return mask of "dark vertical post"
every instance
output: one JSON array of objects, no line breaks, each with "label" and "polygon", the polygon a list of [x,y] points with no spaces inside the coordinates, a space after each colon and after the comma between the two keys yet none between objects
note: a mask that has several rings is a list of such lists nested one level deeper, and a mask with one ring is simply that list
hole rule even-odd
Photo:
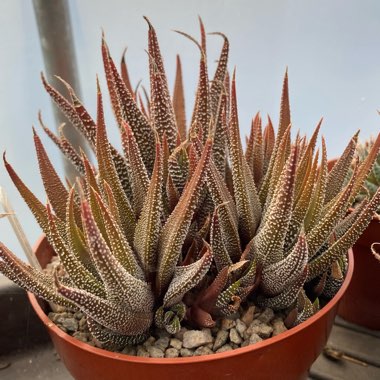
[{"label": "dark vertical post", "polygon": [[[60,76],[71,85],[78,96],[80,97],[80,92],[79,77],[77,69],[74,41],[70,17],[69,5],[67,0],[33,0],[34,11],[39,32],[41,47],[46,71],[49,82],[63,94],[66,95],[67,91],[64,86],[54,75]],[[56,121],[58,126],[65,121],[66,125],[64,132],[67,138],[76,149],[80,148],[85,149],[86,144],[83,138],[58,109],[54,104],[53,108]],[[70,163],[65,160],[65,172],[70,181],[74,180],[77,173]]]}]

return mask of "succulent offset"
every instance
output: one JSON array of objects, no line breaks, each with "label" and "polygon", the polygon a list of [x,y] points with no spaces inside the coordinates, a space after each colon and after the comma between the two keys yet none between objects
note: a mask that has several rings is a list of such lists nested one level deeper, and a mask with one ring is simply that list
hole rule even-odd
[{"label": "succulent offset", "polygon": [[276,134],[269,118],[264,128],[259,114],[254,117],[244,153],[239,130],[235,71],[230,81],[228,66],[229,41],[222,33],[213,33],[223,38],[223,45],[213,79],[209,79],[204,27],[201,22],[201,43],[181,32],[198,46],[200,53],[199,79],[194,109],[190,121],[186,123],[181,67],[178,56],[174,94],[171,98],[155,30],[148,19],[150,94],[143,99],[140,90],[132,90],[124,57],[119,74],[103,36],[101,48],[108,89],[123,148],[122,154],[109,142],[104,118],[102,92],[97,82],[97,116],[93,119],[67,83],[70,100],[62,96],[41,76],[45,89],[69,120],[87,139],[96,156],[95,167],[84,153],[75,151],[62,132],[58,137],[41,122],[41,126],[79,173],[75,184],[64,184],[57,174],[35,130],[34,139],[40,171],[48,199],[48,205],[41,203],[21,180],[4,156],[5,167],[16,187],[30,208],[44,233],[60,259],[60,265],[52,276],[23,263],[0,242],[0,271],[20,286],[51,302],[85,312],[92,336],[105,345],[114,346],[137,343],[144,340],[153,325],[175,334],[184,322],[199,327],[212,327],[220,316],[231,315],[248,301],[288,313],[287,324],[297,325],[319,310],[319,300],[333,297],[343,281],[347,267],[346,252],[360,236],[380,203],[380,192],[363,196],[353,213],[347,215],[348,208],[359,192],[376,158],[380,145],[379,135],[363,162],[354,161],[354,169],[350,172],[356,149],[357,135],[353,137],[331,171],[327,171],[327,154],[323,137],[321,151],[316,148],[321,121],[309,141],[298,134],[292,141],[287,72],[284,79],[278,130]]},{"label": "succulent offset", "polygon": [[[356,196],[353,203],[353,206],[356,207],[361,204],[362,200],[367,197],[372,197],[377,191],[380,185],[380,154],[378,154],[375,160],[372,168],[368,175],[360,192]],[[375,138],[371,137],[362,143],[359,142],[357,147],[358,155],[360,161],[364,161],[367,157],[371,150],[375,142]],[[371,247],[371,251],[375,258],[380,262],[380,255],[378,252],[378,248],[379,242],[374,242]],[[374,220],[380,221],[379,220],[380,207],[378,207],[374,216],[373,215]]]},{"label": "succulent offset", "polygon": [[[368,175],[365,181],[362,189],[356,197],[355,200],[355,204],[359,204],[368,194],[371,198],[375,194],[377,190],[380,185],[380,155],[378,155],[371,170]],[[376,140],[372,137],[362,143],[358,142],[357,153],[358,151],[359,160],[361,161],[365,160],[369,153],[375,141]],[[376,211],[379,212],[379,209]]]}]

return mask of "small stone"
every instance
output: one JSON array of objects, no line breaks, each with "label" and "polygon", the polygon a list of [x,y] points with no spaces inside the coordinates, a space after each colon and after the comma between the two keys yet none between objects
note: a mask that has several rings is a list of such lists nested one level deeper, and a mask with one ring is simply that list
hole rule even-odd
[{"label": "small stone", "polygon": [[170,337],[161,337],[163,338],[159,338],[154,344],[154,346],[162,350],[163,351],[165,351],[166,348],[168,348],[170,339],[168,338]]},{"label": "small stone", "polygon": [[197,348],[194,353],[193,356],[197,356],[208,355],[215,353],[211,349],[205,346],[201,346]]},{"label": "small stone", "polygon": [[238,319],[236,321],[236,329],[241,337],[243,337],[243,335],[245,331],[247,328],[247,326],[242,320]]},{"label": "small stone", "polygon": [[64,312],[62,313],[51,313],[52,315],[52,321],[57,324],[61,324],[61,326],[63,322],[67,317],[68,319],[68,313]]},{"label": "small stone", "polygon": [[184,357],[189,357],[193,356],[194,351],[186,348],[182,348],[180,351],[181,356]]},{"label": "small stone", "polygon": [[93,337],[93,340],[92,340],[94,344],[94,346],[99,348],[103,348],[103,344],[95,339]]},{"label": "small stone", "polygon": [[213,336],[216,336],[218,332],[219,330],[220,332],[220,326],[216,325],[215,326],[211,328],[211,332]]},{"label": "small stone", "polygon": [[[65,312],[66,308],[64,306],[56,305],[55,303],[54,307],[54,311],[57,313],[60,313]],[[52,305],[51,303],[50,305]]]},{"label": "small stone", "polygon": [[175,338],[181,340],[179,341],[183,341],[183,337],[185,332],[188,331],[186,327],[181,327],[181,328],[174,336]]},{"label": "small stone", "polygon": [[74,318],[76,318],[79,322],[83,317],[83,312],[79,311],[74,313]]},{"label": "small stone", "polygon": [[155,334],[158,338],[158,339],[163,338],[170,338],[171,336],[171,334],[167,331],[164,329],[156,329]]},{"label": "small stone", "polygon": [[78,321],[74,318],[65,318],[62,323],[62,326],[66,328],[66,330],[70,332],[74,332],[78,330]]},{"label": "small stone", "polygon": [[232,328],[229,333],[229,337],[231,342],[238,345],[241,344],[242,340],[242,339],[238,332],[236,328]]},{"label": "small stone", "polygon": [[178,349],[171,347],[167,349],[166,348],[165,354],[165,358],[177,358],[179,356],[179,352]]},{"label": "small stone", "polygon": [[144,347],[146,348],[151,346],[155,343],[156,339],[152,336],[150,336],[143,344]]},{"label": "small stone", "polygon": [[83,316],[79,322],[79,327],[80,331],[83,331],[87,326],[87,321],[85,317],[84,318]]},{"label": "small stone", "polygon": [[125,346],[123,350],[120,352],[123,354],[134,356],[136,356],[136,347],[134,346]]},{"label": "small stone", "polygon": [[254,333],[258,334],[261,338],[265,339],[270,337],[273,331],[273,327],[270,326],[263,323],[259,320],[255,319],[244,333],[243,335],[244,339],[247,339]]},{"label": "small stone", "polygon": [[182,341],[176,338],[172,338],[170,341],[170,346],[178,350],[180,350],[182,347]]},{"label": "small stone", "polygon": [[214,342],[213,341],[213,340],[210,329],[202,329],[201,331],[197,330],[193,330],[187,331],[184,333],[183,340],[183,347],[186,348],[196,348],[205,344]]},{"label": "small stone", "polygon": [[216,353],[220,353],[228,351],[231,351],[232,349],[232,347],[228,344],[226,344],[224,345],[217,350]]},{"label": "small stone", "polygon": [[229,315],[228,318],[236,321],[236,319],[240,318],[240,314],[237,310],[235,313]]},{"label": "small stone", "polygon": [[235,320],[227,318],[223,318],[221,322],[221,329],[224,330],[229,330],[234,327],[236,326],[236,324]]},{"label": "small stone", "polygon": [[61,325],[60,324],[56,325],[64,332],[67,333],[67,329]]},{"label": "small stone", "polygon": [[83,342],[87,342],[88,340],[88,335],[86,333],[78,331],[76,331],[75,333],[74,331],[73,337],[74,337],[79,340]]},{"label": "small stone", "polygon": [[285,325],[282,319],[281,318],[277,318],[272,321],[273,331],[273,332],[272,336],[276,336],[288,330]]},{"label": "small stone", "polygon": [[149,354],[147,350],[143,346],[139,345],[137,348],[137,352],[136,355],[140,357],[149,357]]},{"label": "small stone", "polygon": [[270,308],[266,308],[260,315],[258,318],[258,320],[259,320],[265,324],[268,324],[274,317],[274,311]]},{"label": "small stone", "polygon": [[213,350],[215,351],[219,349],[221,347],[226,344],[229,334],[230,333],[226,330],[219,330],[216,336],[215,341],[213,346]]},{"label": "small stone", "polygon": [[258,334],[254,333],[250,336],[250,337],[248,341],[248,343],[249,345],[257,343],[263,340]]},{"label": "small stone", "polygon": [[164,352],[162,350],[155,346],[148,346],[147,348],[148,354],[149,352],[150,357],[155,358],[163,358],[164,356]]},{"label": "small stone", "polygon": [[249,306],[247,310],[245,312],[241,318],[241,321],[245,323],[246,326],[248,326],[252,323],[254,316],[255,310],[255,306],[253,305],[251,306]]}]

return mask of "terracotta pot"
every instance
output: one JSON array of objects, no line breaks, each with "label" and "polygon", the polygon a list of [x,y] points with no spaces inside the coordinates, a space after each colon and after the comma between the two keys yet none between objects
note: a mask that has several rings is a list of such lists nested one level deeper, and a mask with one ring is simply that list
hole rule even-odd
[{"label": "terracotta pot", "polygon": [[351,282],[339,306],[338,315],[350,322],[375,330],[380,330],[380,264],[373,255],[370,248],[373,242],[380,242],[380,221],[373,219],[353,248],[355,268]]},{"label": "terracotta pot", "polygon": [[[114,353],[90,346],[66,334],[50,321],[45,313],[48,309],[46,302],[38,299],[33,295],[29,294],[30,301],[34,309],[47,328],[61,359],[74,378],[78,380],[104,380],[137,379],[141,380],[162,379],[198,379],[217,380],[226,378],[239,380],[246,379],[280,379],[285,380],[306,379],[310,367],[319,355],[328,339],[336,313],[339,302],[346,290],[351,279],[353,270],[353,261],[352,252],[348,251],[349,266],[345,281],[336,296],[321,310],[305,322],[286,332],[274,337],[253,345],[227,352],[204,356],[184,358],[166,359],[143,358]],[[46,264],[54,253],[42,237],[36,245],[35,252],[42,264]]]}]

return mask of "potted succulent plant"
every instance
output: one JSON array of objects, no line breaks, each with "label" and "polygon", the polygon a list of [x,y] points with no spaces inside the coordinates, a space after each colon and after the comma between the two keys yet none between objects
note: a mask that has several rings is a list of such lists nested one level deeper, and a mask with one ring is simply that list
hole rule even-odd
[{"label": "potted succulent plant", "polygon": [[[377,209],[370,223],[353,247],[353,251],[355,260],[355,269],[351,283],[339,307],[338,314],[346,320],[350,322],[358,324],[371,329],[380,330],[380,305],[378,301],[380,298],[380,287],[378,286],[380,275],[380,257],[376,249],[376,245],[380,242],[380,221]],[[355,196],[352,212],[355,213],[363,198],[368,195],[371,196],[376,192],[380,184],[380,155],[378,155],[372,169],[367,178],[362,189],[356,197]],[[370,138],[369,140],[359,144],[357,149],[359,158],[362,162],[368,155],[370,150],[374,143],[374,139]]]},{"label": "potted succulent plant", "polygon": [[353,263],[347,252],[368,224],[380,202],[380,191],[362,200],[357,212],[346,217],[351,198],[359,192],[379,149],[380,135],[366,159],[354,168],[347,185],[345,181],[357,143],[353,137],[333,174],[328,174],[326,147],[322,138],[322,151],[315,150],[320,122],[310,140],[298,135],[292,141],[287,73],[283,85],[279,126],[276,134],[269,118],[264,130],[259,114],[254,120],[244,153],[240,137],[237,104],[235,71],[230,82],[227,70],[229,42],[221,33],[224,41],[214,78],[209,81],[206,58],[206,41],[203,25],[201,44],[196,43],[200,51],[200,73],[195,105],[189,128],[186,128],[181,75],[178,70],[173,100],[170,95],[155,30],[148,20],[149,31],[150,95],[145,103],[131,88],[124,60],[119,74],[103,37],[102,53],[108,88],[124,151],[120,153],[108,140],[103,112],[102,93],[97,83],[97,116],[95,122],[67,83],[71,99],[67,100],[42,77],[46,90],[75,127],[87,138],[96,156],[97,165],[93,166],[84,153],[75,151],[63,135],[55,136],[41,121],[42,127],[78,171],[76,184],[64,185],[54,169],[36,132],[34,138],[40,171],[49,201],[46,206],[35,197],[4,157],[5,166],[16,187],[34,214],[45,235],[36,246],[36,254],[45,272],[22,262],[1,243],[0,248],[0,271],[30,292],[31,304],[47,327],[59,354],[69,370],[76,379],[165,378],[228,378],[303,379],[327,340],[339,302],[349,282]]}]

